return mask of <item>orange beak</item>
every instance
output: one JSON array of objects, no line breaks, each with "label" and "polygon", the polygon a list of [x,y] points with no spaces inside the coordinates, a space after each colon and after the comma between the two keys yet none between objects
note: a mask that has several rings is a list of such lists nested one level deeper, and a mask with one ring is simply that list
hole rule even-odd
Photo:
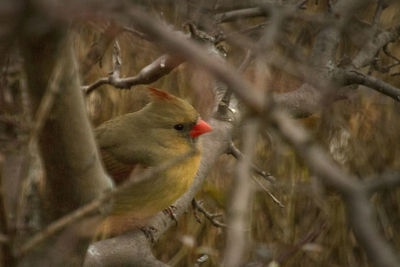
[{"label": "orange beak", "polygon": [[196,125],[194,125],[194,126],[190,132],[190,136],[193,138],[208,132],[212,130],[211,126],[204,121],[205,120],[199,119]]}]

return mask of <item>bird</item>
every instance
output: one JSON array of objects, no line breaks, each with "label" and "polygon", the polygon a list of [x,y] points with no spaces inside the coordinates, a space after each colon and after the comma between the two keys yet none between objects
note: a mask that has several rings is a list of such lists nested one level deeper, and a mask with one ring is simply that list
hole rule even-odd
[{"label": "bird", "polygon": [[133,175],[137,175],[145,170],[159,166],[177,157],[186,155],[192,151],[188,157],[151,178],[137,181],[121,194],[117,195],[111,205],[111,212],[101,225],[99,229],[100,235],[109,237],[117,235],[131,229],[144,227],[150,218],[159,211],[166,210],[183,194],[187,191],[193,180],[199,166],[201,151],[201,146],[198,137],[212,130],[211,126],[199,117],[199,113],[185,100],[159,89],[149,87],[150,103],[140,110],[135,112],[122,115],[105,122],[99,126],[94,131],[102,161],[106,171],[118,186]]}]

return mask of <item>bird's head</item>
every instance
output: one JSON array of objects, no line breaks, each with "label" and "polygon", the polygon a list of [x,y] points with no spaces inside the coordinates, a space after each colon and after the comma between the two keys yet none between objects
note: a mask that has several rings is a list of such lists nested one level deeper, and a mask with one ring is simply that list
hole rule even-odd
[{"label": "bird's head", "polygon": [[149,88],[149,91],[152,101],[147,107],[147,116],[150,118],[147,120],[153,124],[148,126],[157,130],[159,141],[165,144],[172,144],[175,142],[179,143],[182,139],[189,140],[191,144],[196,142],[197,137],[212,130],[211,126],[201,119],[197,111],[187,101],[163,91],[153,88]]}]

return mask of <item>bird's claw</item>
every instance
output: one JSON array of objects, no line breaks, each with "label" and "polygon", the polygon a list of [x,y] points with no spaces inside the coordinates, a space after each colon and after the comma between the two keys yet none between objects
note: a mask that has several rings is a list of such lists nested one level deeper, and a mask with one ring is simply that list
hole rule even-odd
[{"label": "bird's claw", "polygon": [[172,205],[167,208],[163,210],[164,213],[170,216],[171,220],[175,221],[176,225],[178,225],[178,220],[176,215],[175,212],[178,209],[174,206]]},{"label": "bird's claw", "polygon": [[146,226],[144,226],[139,229],[144,233],[144,234],[151,242],[153,244],[155,243],[155,239],[154,235],[158,230],[154,227],[150,225]]}]

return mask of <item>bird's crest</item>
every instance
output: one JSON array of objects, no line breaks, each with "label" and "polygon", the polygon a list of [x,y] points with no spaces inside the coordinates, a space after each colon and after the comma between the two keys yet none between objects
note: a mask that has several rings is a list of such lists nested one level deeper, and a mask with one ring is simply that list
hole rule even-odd
[{"label": "bird's crest", "polygon": [[149,87],[150,94],[152,98],[160,100],[172,100],[176,98],[172,95],[166,92],[155,88]]}]

